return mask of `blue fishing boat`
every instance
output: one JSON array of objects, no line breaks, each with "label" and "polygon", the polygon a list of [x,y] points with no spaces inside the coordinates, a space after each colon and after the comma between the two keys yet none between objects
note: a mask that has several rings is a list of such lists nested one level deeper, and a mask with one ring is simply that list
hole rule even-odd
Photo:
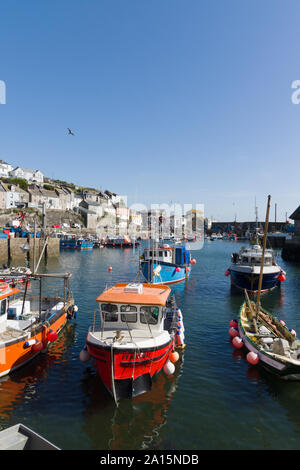
[{"label": "blue fishing boat", "polygon": [[177,246],[161,245],[163,246],[149,248],[144,250],[144,254],[141,258],[141,270],[144,277],[149,283],[158,284],[167,284],[179,282],[189,278],[191,271],[191,265],[196,264],[196,260],[191,258],[190,250],[185,246]]},{"label": "blue fishing boat", "polygon": [[[258,245],[246,248],[242,247],[239,253],[233,253],[231,257],[231,263],[230,268],[226,270],[225,275],[231,277],[231,285],[241,290],[245,289],[250,293],[255,294],[258,290],[259,283],[260,267],[262,260],[262,248]],[[273,250],[269,249],[265,251],[261,291],[264,292],[271,290],[280,285],[286,278],[286,273],[276,262]]]},{"label": "blue fishing boat", "polygon": [[93,249],[94,244],[92,240],[88,240],[80,239],[78,240],[77,241],[77,249]]},{"label": "blue fishing boat", "polygon": [[64,238],[60,239],[60,248],[65,249],[65,248],[70,249],[76,249],[77,245],[77,241],[74,236],[74,238]]}]

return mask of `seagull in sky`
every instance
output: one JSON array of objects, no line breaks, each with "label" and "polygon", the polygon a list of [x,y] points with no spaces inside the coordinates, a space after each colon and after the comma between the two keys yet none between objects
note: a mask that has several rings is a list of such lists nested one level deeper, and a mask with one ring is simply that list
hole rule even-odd
[{"label": "seagull in sky", "polygon": [[68,129],[67,127],[68,131],[68,135],[73,135],[74,137],[74,134],[69,127]]}]

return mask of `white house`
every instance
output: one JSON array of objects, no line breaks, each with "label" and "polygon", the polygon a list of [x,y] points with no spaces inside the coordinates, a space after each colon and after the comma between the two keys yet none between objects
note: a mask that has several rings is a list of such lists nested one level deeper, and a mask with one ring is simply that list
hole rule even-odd
[{"label": "white house", "polygon": [[6,195],[6,207],[7,209],[11,208],[15,208],[19,205],[20,201],[20,192],[19,192],[17,187],[13,185],[11,185],[10,190],[8,188]]},{"label": "white house", "polygon": [[72,209],[74,209],[76,207],[78,208],[80,203],[82,200],[82,196],[78,194],[74,194]]},{"label": "white house", "polygon": [[17,167],[15,168],[9,172],[9,176],[19,178],[23,178],[30,182],[36,182],[41,183],[44,181],[44,177],[43,173],[39,170],[32,170],[24,168]]},{"label": "white house", "polygon": [[13,170],[13,166],[9,164],[2,160],[0,160],[0,177],[9,177],[9,172]]}]

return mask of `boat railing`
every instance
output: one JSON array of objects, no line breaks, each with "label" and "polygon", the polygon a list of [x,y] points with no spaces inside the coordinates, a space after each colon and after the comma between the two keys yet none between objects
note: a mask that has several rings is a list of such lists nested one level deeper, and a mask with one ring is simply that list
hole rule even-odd
[{"label": "boat railing", "polygon": [[169,306],[169,311],[167,308],[167,312],[166,314],[164,328],[170,332],[168,333],[175,332],[177,329],[177,306],[174,294],[170,299]]}]

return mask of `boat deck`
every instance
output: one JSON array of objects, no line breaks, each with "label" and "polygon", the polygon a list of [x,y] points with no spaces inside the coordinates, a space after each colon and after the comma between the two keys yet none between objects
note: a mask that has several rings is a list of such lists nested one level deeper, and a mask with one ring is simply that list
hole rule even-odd
[{"label": "boat deck", "polygon": [[20,338],[22,336],[26,336],[26,332],[23,331],[23,330],[12,328],[9,327],[8,329],[2,332],[0,332],[0,343],[4,343],[14,339]]},{"label": "boat deck", "polygon": [[162,331],[156,331],[151,334],[149,330],[139,329],[130,330],[130,332],[127,330],[122,330],[120,333],[119,339],[116,338],[116,333],[117,333],[115,329],[104,330],[104,332],[99,328],[89,332],[89,336],[91,340],[96,340],[97,343],[108,344],[110,345],[114,343],[115,346],[118,343],[120,347],[125,346],[127,347],[131,345],[137,347],[152,347],[158,346],[170,340],[170,336],[168,332],[164,330]]}]

